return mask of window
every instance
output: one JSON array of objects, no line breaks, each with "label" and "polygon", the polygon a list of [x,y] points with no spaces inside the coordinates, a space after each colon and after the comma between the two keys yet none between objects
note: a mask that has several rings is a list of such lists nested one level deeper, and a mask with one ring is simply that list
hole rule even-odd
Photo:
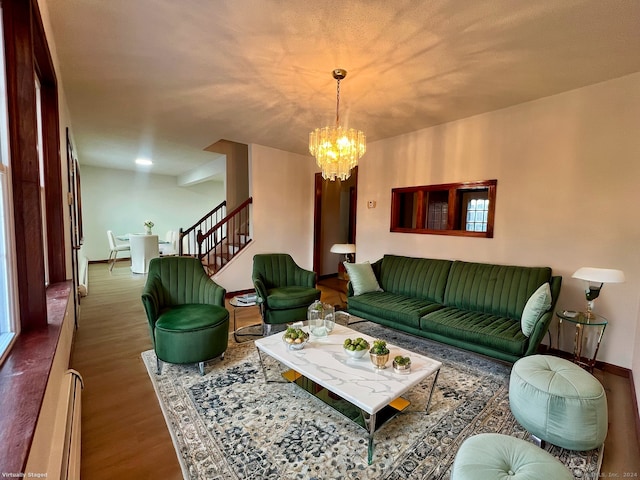
[{"label": "window", "polygon": [[1,15],[2,11],[0,6],[0,65],[2,65],[2,73],[0,77],[0,358],[5,353],[18,328],[17,320],[15,290],[14,258],[11,254],[13,241],[12,218],[12,204],[8,140],[7,103],[7,94],[5,80],[5,73],[4,48]]},{"label": "window", "polygon": [[391,212],[391,223],[390,232],[409,233],[451,235],[490,238],[493,238],[493,229],[497,180],[408,187],[392,189]]},{"label": "window", "polygon": [[42,90],[40,81],[36,73],[35,75],[36,103],[37,148],[39,168],[40,201],[41,207],[41,216],[43,243],[44,271],[44,281],[45,285],[49,285],[48,245],[47,238],[47,218],[46,214],[47,210],[46,193],[45,186],[46,182],[45,175],[46,167],[44,157],[43,126],[43,117]]},{"label": "window", "polygon": [[463,200],[463,205],[464,209],[462,216],[466,219],[465,226],[466,231],[487,232],[487,226],[489,203],[489,199],[485,198],[487,193],[481,194],[474,194],[473,197],[480,197],[478,198],[468,198],[472,194],[467,194]]}]

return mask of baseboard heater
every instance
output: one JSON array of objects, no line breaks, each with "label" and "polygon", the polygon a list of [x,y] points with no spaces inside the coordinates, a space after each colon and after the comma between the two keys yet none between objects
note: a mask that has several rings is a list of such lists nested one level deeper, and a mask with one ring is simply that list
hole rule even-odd
[{"label": "baseboard heater", "polygon": [[69,369],[65,374],[61,389],[61,396],[58,406],[57,418],[67,420],[64,422],[60,422],[54,432],[54,440],[53,445],[61,445],[57,452],[52,451],[50,459],[50,472],[55,472],[59,468],[61,480],[71,480],[80,479],[81,423],[81,391],[83,387],[82,377],[77,371]]}]

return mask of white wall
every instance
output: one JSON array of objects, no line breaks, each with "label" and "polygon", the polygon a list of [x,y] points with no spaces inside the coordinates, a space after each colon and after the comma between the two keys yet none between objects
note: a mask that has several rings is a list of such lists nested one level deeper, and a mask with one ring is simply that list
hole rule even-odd
[{"label": "white wall", "polygon": [[252,144],[249,149],[250,194],[253,198],[252,210],[253,240],[229,266],[218,273],[213,279],[231,292],[253,288],[251,277],[253,255],[259,253],[289,253],[300,267],[311,270],[313,265],[313,214],[315,162],[314,158]]},{"label": "white wall", "polygon": [[[386,253],[522,265],[546,265],[552,267],[554,274],[563,276],[563,285],[557,307],[563,309],[584,309],[585,301],[581,282],[570,277],[581,266],[616,268],[626,271],[627,283],[605,286],[596,304],[596,311],[610,320],[598,358],[612,364],[634,369],[636,379],[640,378],[639,320],[640,280],[640,214],[637,182],[640,177],[640,73],[615,80],[371,144],[359,165],[357,245],[357,261],[376,260]],[[391,188],[398,187],[498,178],[494,239],[394,233],[389,232]],[[366,209],[367,200],[377,200],[377,209]]]},{"label": "white wall", "polygon": [[[130,233],[139,233],[144,231],[143,222],[148,219],[154,222],[153,232],[163,238],[168,230],[186,229],[225,199],[224,183],[209,181],[186,187],[178,187],[176,177],[149,173],[95,167],[80,164],[84,242],[81,253],[91,261],[108,259],[109,249],[106,231],[113,230],[116,235]],[[118,254],[122,258],[128,255]]]}]

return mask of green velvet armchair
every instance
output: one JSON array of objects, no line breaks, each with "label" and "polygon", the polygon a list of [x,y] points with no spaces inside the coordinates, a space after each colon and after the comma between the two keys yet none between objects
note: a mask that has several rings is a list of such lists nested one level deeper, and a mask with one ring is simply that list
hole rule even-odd
[{"label": "green velvet armchair", "polygon": [[223,357],[228,345],[229,313],[224,306],[225,289],[217,284],[207,276],[200,261],[191,257],[163,257],[150,260],[148,276],[142,295],[142,300],[148,320],[152,340],[157,358],[158,375],[162,370],[162,362],[177,364],[198,363],[200,374],[204,376],[204,362],[219,356]]},{"label": "green velvet armchair", "polygon": [[287,323],[306,319],[308,306],[316,300],[320,300],[321,291],[315,288],[316,278],[315,272],[306,270],[298,266],[289,254],[256,254],[253,259],[253,268],[252,279],[259,301],[264,324],[264,332],[267,336],[271,330],[271,325]]}]

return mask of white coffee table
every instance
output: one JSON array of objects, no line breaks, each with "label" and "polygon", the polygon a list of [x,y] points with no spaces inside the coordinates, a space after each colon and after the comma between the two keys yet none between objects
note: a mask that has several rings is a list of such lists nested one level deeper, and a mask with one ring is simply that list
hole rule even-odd
[{"label": "white coffee table", "polygon": [[[283,341],[281,333],[254,341],[258,350],[266,381],[274,381],[268,379],[264,364],[263,354],[268,355],[291,369],[282,375],[289,381],[293,382],[331,406],[367,431],[368,437],[368,461],[370,465],[373,457],[373,435],[376,430],[408,406],[409,402],[399,397],[426,378],[435,375],[425,410],[427,414],[442,363],[410,351],[388,344],[390,352],[388,367],[382,370],[374,368],[367,353],[362,359],[355,359],[347,355],[343,349],[343,343],[346,338],[364,337],[372,345],[374,338],[344,326],[336,325],[332,333],[326,337],[316,338],[312,335],[303,350],[294,351],[289,350]],[[393,359],[396,355],[409,356],[411,360],[411,373],[403,375],[395,373],[391,365]],[[315,384],[340,397],[343,403],[331,401],[331,395],[319,395]],[[351,410],[345,407],[344,400],[351,406]],[[302,328],[308,332],[308,326]]]}]

